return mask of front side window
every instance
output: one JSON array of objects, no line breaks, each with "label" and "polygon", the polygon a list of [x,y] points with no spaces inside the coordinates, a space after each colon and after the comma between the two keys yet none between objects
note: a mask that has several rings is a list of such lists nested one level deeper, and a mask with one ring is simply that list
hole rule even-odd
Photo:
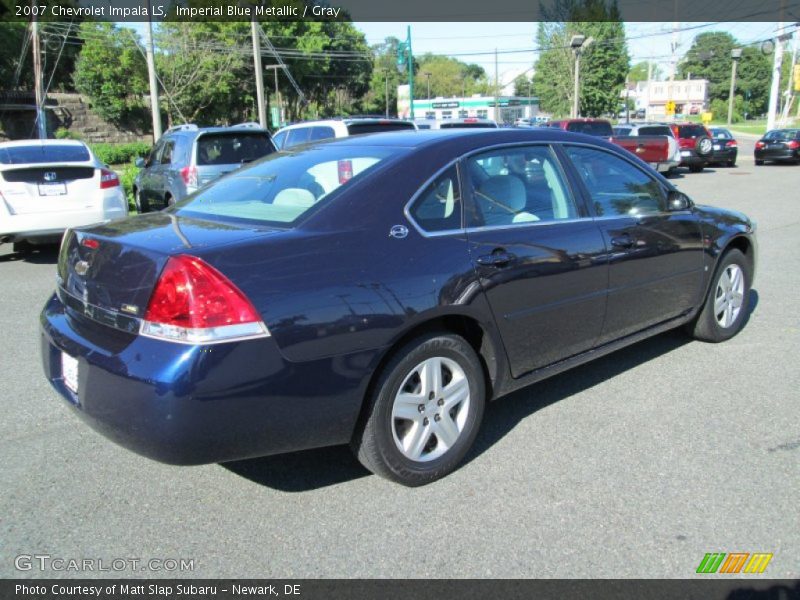
[{"label": "front side window", "polygon": [[623,159],[608,152],[585,147],[566,146],[565,150],[574,165],[590,196],[597,217],[617,216],[629,216],[633,217],[643,214],[660,212],[666,209],[664,195],[661,185],[642,170]]},{"label": "front side window", "polygon": [[468,226],[505,226],[514,224],[569,219],[578,216],[575,204],[564,182],[559,165],[550,147],[542,145],[504,148],[472,156],[465,161],[465,169],[470,185],[471,201],[467,214]]},{"label": "front side window", "polygon": [[333,147],[323,145],[272,154],[254,165],[236,171],[191,196],[176,206],[177,215],[211,217],[276,226],[291,225],[317,206],[333,197],[338,190],[366,176],[385,160],[407,152],[402,149],[382,147]]},{"label": "front side window", "polygon": [[427,187],[413,204],[410,210],[411,215],[420,228],[428,232],[447,231],[461,228],[461,196],[457,170],[454,165],[448,169]]}]

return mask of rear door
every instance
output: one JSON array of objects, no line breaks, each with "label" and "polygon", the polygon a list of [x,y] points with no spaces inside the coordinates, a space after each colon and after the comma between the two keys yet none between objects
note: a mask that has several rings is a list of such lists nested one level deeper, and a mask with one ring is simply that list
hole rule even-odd
[{"label": "rear door", "polygon": [[599,230],[582,205],[575,198],[552,148],[548,144],[508,146],[473,155],[462,162],[465,177],[467,237],[472,261],[504,342],[514,378],[589,349],[600,336],[605,309],[607,270],[603,240]]},{"label": "rear door", "polygon": [[563,150],[580,182],[608,250],[609,278],[608,306],[600,344],[611,341],[680,315],[698,305],[703,279],[703,246],[700,225],[691,210],[669,212],[666,205],[666,187],[653,175],[631,161],[603,148],[564,144]]}]

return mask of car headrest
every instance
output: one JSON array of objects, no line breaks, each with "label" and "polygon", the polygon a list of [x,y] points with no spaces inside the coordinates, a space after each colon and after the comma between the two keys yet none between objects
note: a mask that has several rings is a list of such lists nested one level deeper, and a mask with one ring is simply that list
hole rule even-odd
[{"label": "car headrest", "polygon": [[293,206],[302,207],[311,207],[315,202],[315,196],[308,190],[300,188],[287,188],[280,191],[275,197],[273,201],[273,205]]},{"label": "car headrest", "polygon": [[491,177],[482,183],[478,189],[478,193],[486,197],[489,201],[503,205],[512,213],[518,212],[525,208],[527,200],[526,193],[524,185],[520,179],[514,176],[506,175],[499,175]]}]

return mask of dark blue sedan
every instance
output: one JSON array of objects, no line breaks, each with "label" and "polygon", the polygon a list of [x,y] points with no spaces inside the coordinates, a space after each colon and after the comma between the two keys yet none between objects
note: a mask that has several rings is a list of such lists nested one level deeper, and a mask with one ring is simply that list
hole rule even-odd
[{"label": "dark blue sedan", "polygon": [[683,326],[698,339],[715,342],[733,337],[745,323],[756,258],[755,226],[745,215],[697,205],[629,152],[599,139],[550,129],[492,129],[377,134],[311,144],[275,154],[233,173],[162,212],[67,232],[59,257],[56,291],[41,313],[41,346],[45,377],[87,423],[113,441],[153,459],[176,464],[219,462],[349,442],[363,464],[376,473],[410,486],[428,483],[455,469],[475,439],[487,401],[665,330]]}]

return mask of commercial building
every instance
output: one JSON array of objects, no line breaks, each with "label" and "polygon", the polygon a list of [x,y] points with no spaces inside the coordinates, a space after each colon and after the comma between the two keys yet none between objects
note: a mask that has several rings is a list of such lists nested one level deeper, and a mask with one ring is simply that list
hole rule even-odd
[{"label": "commercial building", "polygon": [[667,115],[667,103],[672,100],[675,104],[675,114],[698,114],[708,107],[708,92],[709,82],[704,79],[685,79],[687,80],[661,81],[643,81],[628,85],[628,89],[623,89],[620,95],[623,100],[627,97],[634,101],[636,110],[646,110],[647,118],[655,120],[664,119]]},{"label": "commercial building", "polygon": [[[477,94],[469,97],[439,97],[431,99],[414,99],[414,118],[427,118],[441,120],[475,117],[495,120],[499,124],[513,124],[517,118],[534,118],[539,112],[539,98],[531,97],[507,96],[485,96]],[[398,117],[403,118],[410,118],[410,113],[408,85],[400,85],[398,89]]]}]

